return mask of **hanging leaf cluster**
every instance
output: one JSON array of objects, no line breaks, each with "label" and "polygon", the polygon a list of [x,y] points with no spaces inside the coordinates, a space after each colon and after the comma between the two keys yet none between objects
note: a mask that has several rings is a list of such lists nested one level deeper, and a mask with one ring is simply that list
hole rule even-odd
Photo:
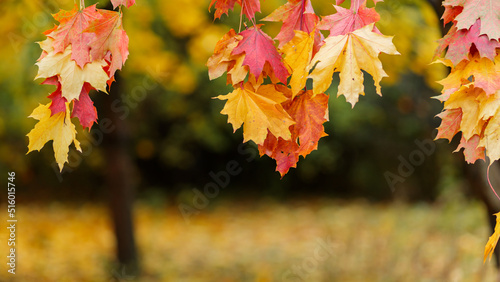
[{"label": "hanging leaf cluster", "polygon": [[[451,141],[456,134],[461,133],[461,140],[455,152],[462,149],[467,163],[475,163],[477,159],[485,160],[486,155],[490,162],[500,159],[500,14],[500,2],[495,0],[446,0],[442,3],[445,9],[443,16],[444,24],[452,23],[450,30],[440,41],[435,56],[436,61],[444,64],[451,69],[450,74],[444,79],[438,82],[443,85],[442,95],[435,97],[444,103],[444,109],[438,116],[441,120],[436,139],[443,138]],[[496,213],[497,221],[494,233],[489,239],[485,248],[484,260],[493,253],[500,234],[498,219],[500,213]]]},{"label": "hanging leaf cluster", "polygon": [[[237,2],[242,8],[242,13],[253,25],[237,33],[232,29],[217,43],[213,54],[207,64],[210,79],[215,79],[227,72],[227,84],[234,86],[234,91],[226,95],[219,95],[216,99],[227,100],[221,113],[227,116],[235,131],[243,125],[244,142],[251,140],[257,144],[261,155],[267,155],[276,160],[277,166],[276,170],[283,176],[298,163],[300,156],[305,157],[317,148],[319,139],[327,135],[322,124],[328,120],[328,96],[325,92],[331,86],[333,73],[340,72],[337,96],[343,95],[354,108],[360,95],[364,95],[363,70],[373,76],[377,94],[381,95],[380,80],[387,76],[378,57],[381,52],[394,55],[399,54],[392,43],[392,37],[382,35],[374,24],[381,18],[374,8],[366,8],[366,0],[352,0],[350,10],[339,6],[344,0],[337,0],[334,6],[338,13],[320,18],[315,14],[310,0],[291,0],[261,20],[282,22],[281,28],[275,39],[279,42],[276,47],[275,41],[262,30],[262,24],[256,24],[255,13],[260,11],[260,0],[212,0],[209,7],[215,6],[215,20],[234,8]],[[306,84],[308,79],[312,79],[312,89],[307,89]],[[329,31],[325,39],[321,30]],[[374,0],[374,4],[380,1]]]},{"label": "hanging leaf cluster", "polygon": [[48,141],[53,140],[53,147],[56,161],[61,171],[68,159],[69,146],[73,143],[77,150],[81,151],[80,144],[76,137],[76,128],[72,118],[76,118],[84,129],[90,130],[93,124],[97,122],[97,112],[89,95],[90,91],[95,89],[107,93],[107,87],[111,86],[116,71],[121,69],[128,56],[128,47],[129,39],[122,25],[122,5],[129,7],[134,4],[136,0],[112,0],[113,8],[119,7],[119,11],[113,11],[97,9],[95,5],[84,8],[82,3],[79,10],[75,4],[74,10],[68,11],[62,10],[52,16],[60,23],[44,33],[48,38],[39,43],[42,53],[36,64],[38,68],[38,73],[35,79],[40,78],[45,79],[42,83],[56,86],[56,90],[47,97],[52,101],[47,104],[41,104],[28,116],[39,121],[27,136],[29,137],[28,153],[35,150],[40,150]]},{"label": "hanging leaf cluster", "polygon": [[438,115],[441,119],[437,137],[451,140],[457,133],[461,132],[461,140],[456,151],[462,149],[467,163],[473,163],[479,159],[484,160],[487,155],[492,162],[500,158],[500,144],[499,140],[500,118],[499,108],[500,104],[500,52],[500,2],[492,0],[470,0],[456,1],[446,0],[443,4],[445,8],[443,19],[445,24],[452,22],[452,26],[448,33],[440,40],[435,57],[436,61],[450,67],[451,71],[447,77],[438,82],[443,85],[442,95],[435,97],[444,103],[444,110]]}]

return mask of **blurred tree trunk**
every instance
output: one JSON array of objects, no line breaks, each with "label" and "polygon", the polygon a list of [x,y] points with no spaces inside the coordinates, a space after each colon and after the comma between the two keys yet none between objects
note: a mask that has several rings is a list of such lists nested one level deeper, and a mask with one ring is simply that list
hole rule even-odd
[{"label": "blurred tree trunk", "polygon": [[[109,95],[104,95],[102,102],[103,109],[100,121],[104,122],[106,118],[110,120],[110,130],[109,134],[105,134],[103,145],[105,151],[106,167],[105,182],[108,189],[109,205],[111,216],[114,226],[114,230],[116,242],[116,252],[118,263],[118,269],[113,269],[112,276],[118,280],[133,278],[139,274],[139,267],[137,250],[134,233],[133,216],[133,202],[135,197],[136,175],[135,167],[129,153],[130,133],[124,117],[119,115],[113,108],[113,102],[120,99],[121,95],[124,94],[121,76],[118,70],[115,74],[115,82],[113,82],[109,90]],[[104,9],[113,10],[111,2]]]},{"label": "blurred tree trunk", "polygon": [[116,72],[115,76],[116,82],[113,83],[108,96],[104,94],[103,103],[104,112],[101,116],[103,123],[105,118],[110,119],[110,126],[113,130],[104,136],[104,148],[107,168],[105,178],[109,193],[109,204],[111,215],[114,225],[114,230],[116,239],[117,257],[119,265],[119,271],[113,274],[120,277],[136,275],[138,271],[138,262],[133,223],[132,212],[133,201],[135,196],[135,183],[136,179],[135,175],[136,171],[129,152],[130,134],[125,120],[119,116],[117,112],[112,110],[112,103],[118,99],[123,92],[120,75]]}]

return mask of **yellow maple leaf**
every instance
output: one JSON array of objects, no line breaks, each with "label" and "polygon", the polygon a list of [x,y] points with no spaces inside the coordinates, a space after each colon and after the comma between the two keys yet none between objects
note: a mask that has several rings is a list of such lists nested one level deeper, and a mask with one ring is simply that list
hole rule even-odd
[{"label": "yellow maple leaf", "polygon": [[248,71],[247,67],[243,66],[243,62],[245,57],[245,55],[240,55],[236,57],[236,60],[234,66],[227,72],[228,74],[228,81],[230,78],[231,82],[229,82],[233,85],[235,85],[241,82],[243,82],[247,75]]},{"label": "yellow maple leaf", "polygon": [[37,108],[35,108],[29,117],[33,118],[39,121],[31,131],[27,135],[29,139],[28,149],[28,153],[35,150],[39,151],[48,141],[53,140],[53,147],[56,161],[61,171],[65,163],[68,159],[69,146],[74,143],[77,150],[81,151],[80,144],[76,137],[76,132],[74,124],[71,121],[70,116],[69,103],[66,103],[66,111],[51,116],[50,103],[45,105],[40,104]]},{"label": "yellow maple leaf", "polygon": [[486,244],[484,254],[484,258],[483,262],[485,262],[489,255],[490,260],[498,241],[500,237],[500,212],[493,215],[497,216],[496,217],[496,224],[494,232],[489,238],[488,242]]},{"label": "yellow maple leaf", "polygon": [[228,122],[232,124],[234,132],[243,125],[244,142],[251,140],[260,145],[263,144],[269,130],[276,138],[280,137],[286,140],[291,138],[289,127],[295,123],[288,113],[282,108],[281,103],[287,100],[286,95],[276,90],[273,84],[258,86],[256,90],[251,83],[247,82],[241,88],[239,87],[229,94],[216,97],[218,99],[227,101],[221,113],[228,115]]},{"label": "yellow maple leaf", "polygon": [[74,99],[78,99],[82,89],[84,82],[88,82],[95,88],[106,93],[106,82],[110,79],[102,67],[107,65],[104,60],[97,60],[86,64],[83,69],[78,66],[75,61],[71,59],[71,45],[70,45],[61,53],[50,52],[38,62],[36,64],[39,68],[38,75],[34,78],[46,78],[59,75],[61,86],[62,96],[66,98],[68,102]]},{"label": "yellow maple leaf", "polygon": [[315,30],[309,34],[303,31],[297,30],[296,29],[294,38],[281,48],[281,52],[285,54],[286,56],[284,60],[286,64],[291,70],[292,75],[289,84],[291,87],[293,95],[292,100],[297,93],[303,89],[306,83],[309,71],[308,66],[311,60],[313,50]]},{"label": "yellow maple leaf", "polygon": [[451,94],[448,100],[444,104],[444,109],[451,109],[462,108],[462,119],[460,125],[460,129],[464,137],[468,140],[474,135],[481,135],[482,127],[485,122],[481,122],[480,115],[480,104],[477,98],[481,96],[484,92],[482,89],[473,87],[472,85],[467,86],[463,86],[457,91]]},{"label": "yellow maple leaf", "polygon": [[489,58],[480,57],[479,52],[474,55],[469,55],[469,60],[464,60],[462,61],[454,67],[450,60],[442,59],[435,60],[447,66],[452,67],[450,74],[444,79],[437,82],[443,85],[444,91],[448,89],[458,89],[461,85],[465,85],[471,83],[470,79],[472,75],[472,81],[475,87],[478,87],[484,90],[486,94],[490,95],[496,92],[500,87],[500,55],[497,55],[494,62],[488,59]]},{"label": "yellow maple leaf", "polygon": [[337,96],[344,95],[346,99],[353,107],[358,100],[359,95],[364,95],[363,76],[361,69],[372,75],[376,89],[377,94],[381,95],[380,82],[382,78],[387,76],[378,57],[381,52],[394,55],[399,54],[392,42],[392,36],[386,36],[373,32],[373,23],[345,35],[333,36],[325,39],[325,43],[316,54],[309,65],[309,70],[313,69],[309,77],[313,79],[313,91],[314,95],[322,93],[328,89],[332,80],[332,76],[334,72],[340,72],[340,81]]}]

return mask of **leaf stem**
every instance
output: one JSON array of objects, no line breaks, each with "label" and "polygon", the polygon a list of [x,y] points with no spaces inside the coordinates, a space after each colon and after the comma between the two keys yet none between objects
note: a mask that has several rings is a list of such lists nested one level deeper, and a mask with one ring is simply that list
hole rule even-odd
[{"label": "leaf stem", "polygon": [[85,6],[84,0],[80,0],[80,2],[79,6],[80,10],[82,10],[86,7]]},{"label": "leaf stem", "polygon": [[492,163],[491,162],[488,166],[487,171],[487,177],[488,183],[491,189],[497,198],[500,200],[500,197],[499,196],[493,187],[490,181],[489,173],[490,169]]},{"label": "leaf stem", "polygon": [[243,1],[240,15],[239,29],[238,32],[239,34],[241,31],[242,24],[243,14],[243,4],[244,6],[243,2],[244,3]]}]

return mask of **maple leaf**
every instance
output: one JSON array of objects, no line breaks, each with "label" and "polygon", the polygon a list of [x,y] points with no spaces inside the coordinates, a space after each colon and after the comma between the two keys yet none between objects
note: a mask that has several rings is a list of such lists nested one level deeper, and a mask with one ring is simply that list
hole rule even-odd
[{"label": "maple leaf", "polygon": [[328,95],[322,93],[314,96],[312,91],[310,90],[304,92],[294,99],[283,103],[283,107],[290,115],[296,123],[291,130],[294,140],[298,140],[299,144],[298,154],[304,157],[311,153],[312,151],[317,149],[318,142],[321,137],[327,136],[328,135],[324,132],[323,123],[328,121]]},{"label": "maple leaf", "polygon": [[309,77],[313,79],[313,93],[317,94],[325,92],[331,84],[333,72],[340,72],[340,82],[337,96],[344,95],[346,99],[353,107],[358,100],[359,95],[364,95],[363,76],[362,69],[372,75],[376,89],[377,94],[381,95],[380,84],[381,79],[387,75],[382,68],[382,64],[377,56],[382,52],[395,55],[399,54],[393,45],[391,36],[386,36],[373,32],[373,23],[346,35],[341,35],[329,37],[325,39],[325,43],[314,57],[309,65],[309,69],[313,69]]},{"label": "maple leaf", "polygon": [[[243,55],[235,56],[231,54],[234,49],[238,44],[239,41],[243,38],[241,35],[237,35],[235,31],[232,29],[222,37],[217,43],[215,47],[213,55],[208,59],[207,64],[209,75],[210,80],[220,77],[223,73],[230,70],[234,67],[235,61],[240,60],[242,64],[244,57]],[[245,74],[246,77],[246,71]]]},{"label": "maple leaf", "polygon": [[268,63],[271,67],[274,74],[282,83],[286,84],[289,73],[282,62],[282,58],[273,45],[273,40],[258,27],[260,26],[256,26],[243,31],[239,34],[244,37],[238,44],[236,48],[233,50],[232,55],[238,55],[244,53],[245,55],[243,65],[249,66],[249,71],[257,78],[262,74],[265,64]]},{"label": "maple leaf", "polygon": [[[350,9],[346,9],[340,6],[333,5],[337,11],[335,14],[324,17],[318,26],[320,30],[330,30],[330,36],[345,35],[370,24],[378,22],[381,16],[376,12],[374,8],[365,8],[366,0],[360,1],[356,1],[352,0]],[[379,33],[375,26],[373,26],[373,30]]]},{"label": "maple leaf", "polygon": [[289,128],[294,122],[286,111],[282,108],[281,103],[287,100],[283,93],[277,91],[273,85],[264,85],[254,89],[252,83],[248,82],[226,95],[221,95],[215,98],[227,101],[221,113],[228,115],[228,122],[232,124],[234,132],[244,123],[243,128],[244,142],[252,140],[257,144],[262,144],[266,137],[268,129],[274,135],[282,138],[286,140],[290,139],[291,135]]},{"label": "maple leaf", "polygon": [[296,141],[285,140],[281,138],[277,138],[269,132],[263,144],[258,146],[260,156],[267,155],[272,158],[276,161],[276,169],[280,174],[282,178],[288,172],[291,167],[295,168],[299,160],[299,154],[297,153],[299,146]]},{"label": "maple leaf", "polygon": [[448,139],[450,143],[453,138],[460,130],[460,125],[462,118],[462,108],[456,108],[454,109],[446,109],[441,113],[437,115],[442,120],[440,125],[438,129],[438,133],[435,139],[443,138]]},{"label": "maple leaf", "polygon": [[489,238],[485,246],[484,255],[484,259],[483,263],[485,262],[489,255],[490,260],[494,252],[496,246],[500,237],[500,212],[493,215],[497,216],[496,217],[496,223],[495,227],[494,232]]},{"label": "maple leaf", "polygon": [[[303,31],[309,34],[315,30],[315,26],[319,21],[319,17],[315,14],[312,6],[310,0],[289,0],[287,3],[281,6],[268,16],[261,20],[266,21],[281,21],[284,23],[275,39],[280,42],[278,47],[280,48],[294,38],[295,34],[294,31]],[[319,45],[323,39],[323,35],[317,29],[315,32],[315,47],[319,47]]]},{"label": "maple leaf", "polygon": [[[352,0],[352,2],[361,3],[361,1],[364,3],[366,3],[366,0]],[[342,4],[345,0],[336,0],[336,5],[338,5]],[[373,2],[375,5],[379,2],[383,2],[383,0],[373,0]]]},{"label": "maple leaf", "polygon": [[54,39],[48,37],[43,41],[39,42],[35,42],[38,44],[42,50],[42,52],[40,56],[37,60],[38,61],[42,60],[48,53],[52,53],[54,51],[53,47],[53,43]]},{"label": "maple leaf", "polygon": [[484,130],[483,137],[480,142],[478,146],[484,147],[489,158],[490,158],[490,162],[500,159],[500,114],[497,109],[494,116],[489,120]]},{"label": "maple leaf", "polygon": [[61,92],[61,86],[56,75],[52,77],[47,78],[40,84],[49,85],[54,85],[56,86],[56,90],[47,97],[52,101],[49,107],[51,111],[51,115],[53,115],[60,112],[64,112],[66,109],[66,105],[65,103],[67,102],[66,98],[62,97]]},{"label": "maple leaf", "polygon": [[457,92],[453,93],[450,97],[444,104],[444,109],[452,109],[461,108],[462,112],[462,117],[460,127],[463,137],[468,140],[474,135],[480,135],[482,130],[482,123],[477,123],[480,121],[479,116],[479,104],[476,98],[481,94],[482,90],[478,88],[462,86]]},{"label": "maple leaf", "polygon": [[56,161],[61,171],[62,171],[64,164],[68,159],[69,147],[73,142],[77,150],[81,151],[80,144],[76,137],[76,132],[75,127],[71,122],[69,115],[69,103],[66,103],[66,108],[65,112],[61,112],[51,116],[51,112],[48,104],[44,105],[40,104],[31,114],[29,117],[33,118],[39,121],[31,131],[27,135],[29,139],[28,149],[28,153],[35,150],[39,151],[48,141],[53,140],[53,147]]},{"label": "maple leaf", "polygon": [[105,60],[96,60],[91,63],[86,64],[83,69],[78,66],[75,61],[71,59],[71,45],[69,45],[63,53],[51,53],[46,56],[40,61],[35,64],[39,67],[38,75],[34,78],[48,78],[54,76],[59,75],[60,79],[62,95],[64,97],[69,101],[78,98],[82,89],[84,82],[88,82],[95,88],[106,93],[106,81],[108,80],[108,76],[102,67],[106,65]]},{"label": "maple leaf", "polygon": [[98,10],[102,18],[91,23],[85,31],[89,38],[90,54],[94,61],[104,59],[109,51],[111,52],[111,62],[109,72],[109,76],[112,77],[117,69],[121,69],[127,58],[129,53],[128,48],[129,39],[122,25],[122,13],[105,10]]},{"label": "maple leaf", "polygon": [[283,103],[283,107],[297,123],[289,127],[292,135],[288,141],[281,138],[276,138],[273,134],[269,132],[263,144],[258,146],[259,150],[261,156],[265,154],[276,160],[277,166],[276,170],[279,171],[282,177],[288,172],[291,167],[295,167],[299,159],[299,155],[305,157],[313,151],[317,149],[319,139],[327,135],[324,131],[323,123],[328,120],[328,95],[324,94],[320,94],[313,97],[313,93],[311,90],[302,92],[295,99],[291,99]]},{"label": "maple leaf", "polygon": [[458,6],[446,5],[446,0],[443,4],[444,8],[445,6],[445,10],[443,13],[442,17],[444,26],[448,23],[454,20],[456,16],[462,12],[463,8],[464,7]]},{"label": "maple leaf", "polygon": [[126,6],[128,8],[133,5],[135,4],[135,0],[111,0],[112,6],[113,4],[113,9],[115,9],[120,5]]},{"label": "maple leaf", "polygon": [[[495,93],[500,87],[500,56],[497,56],[494,62],[486,58],[481,58],[477,52],[473,55],[468,55],[469,61],[462,61],[451,70],[450,74],[444,79],[437,82],[442,84],[445,90],[453,90],[457,89],[462,85],[472,82],[468,79],[472,76],[472,81],[475,87],[478,87],[482,89],[489,95]],[[446,62],[440,61],[447,65]]]},{"label": "maple leaf", "polygon": [[209,12],[211,8],[215,3],[215,12],[214,19],[218,19],[224,14],[228,15],[228,11],[234,9],[234,6],[237,2],[243,8],[243,12],[249,19],[253,19],[256,12],[260,12],[260,0],[212,0],[209,6]]},{"label": "maple leaf", "polygon": [[482,24],[480,30],[480,35],[486,34],[489,39],[500,39],[500,29],[498,28],[500,25],[500,1],[496,0],[468,0],[463,2],[463,11],[455,17],[456,24],[458,29],[469,29],[475,23],[477,19],[481,19]]},{"label": "maple leaf", "polygon": [[312,56],[314,40],[314,31],[312,31],[310,35],[305,32],[297,30],[295,33],[295,37],[282,48],[280,51],[286,55],[284,60],[291,70],[292,75],[289,84],[292,89],[292,99],[305,85],[309,71],[308,66],[311,60]]},{"label": "maple leaf", "polygon": [[46,35],[54,39],[52,44],[53,48],[56,53],[63,52],[71,43],[72,49],[71,58],[81,67],[90,62],[89,51],[89,39],[84,34],[84,30],[88,27],[90,22],[98,20],[102,17],[96,10],[96,5],[89,6],[83,10],[79,11],[75,5],[74,9],[70,11],[61,10],[56,14],[54,14],[54,19],[58,21],[60,24],[57,28],[48,34]]},{"label": "maple leaf", "polygon": [[479,118],[483,120],[487,120],[495,115],[500,107],[500,91],[497,91],[497,92],[491,95],[484,95],[487,93],[481,93],[481,95],[477,97],[477,99],[479,103]]},{"label": "maple leaf", "polygon": [[439,40],[439,45],[436,50],[434,58],[439,57],[448,46],[445,58],[450,60],[455,65],[456,65],[463,60],[467,60],[469,55],[472,44],[477,48],[481,57],[485,57],[493,61],[496,55],[496,48],[500,47],[500,43],[494,40],[490,40],[486,35],[479,35],[479,32],[482,20],[478,19],[475,24],[473,24],[469,30],[458,30],[454,24],[446,36]]},{"label": "maple leaf", "polygon": [[484,160],[485,158],[485,148],[480,146],[478,146],[480,142],[480,138],[479,135],[474,135],[468,140],[466,140],[462,135],[461,141],[457,148],[454,152],[458,152],[459,150],[463,148],[464,150],[464,154],[466,162],[471,164],[475,163],[475,161],[479,159]]},{"label": "maple leaf", "polygon": [[73,100],[73,107],[71,115],[71,118],[76,117],[79,119],[80,123],[84,129],[86,128],[90,129],[92,127],[93,123],[97,121],[97,111],[92,101],[89,96],[89,92],[93,89],[91,85],[87,83],[85,83],[82,88],[82,90],[78,100]]}]

